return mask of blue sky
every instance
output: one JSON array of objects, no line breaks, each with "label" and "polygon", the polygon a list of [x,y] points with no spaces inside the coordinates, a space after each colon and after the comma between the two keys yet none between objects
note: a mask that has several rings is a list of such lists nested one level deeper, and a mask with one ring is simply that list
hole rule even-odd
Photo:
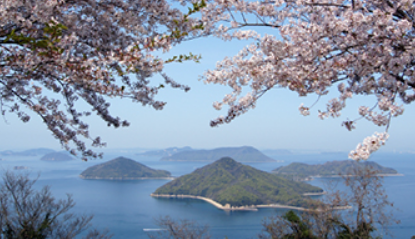
[{"label": "blue sky", "polygon": [[[198,64],[190,62],[179,64],[172,64],[167,66],[165,72],[178,82],[188,84],[193,89],[186,93],[180,90],[175,90],[168,87],[161,90],[157,98],[167,101],[166,109],[159,111],[125,100],[112,100],[111,112],[131,122],[131,127],[115,129],[106,127],[106,124],[96,117],[89,121],[91,135],[95,136],[100,135],[107,144],[107,149],[126,148],[157,148],[190,146],[196,148],[210,148],[249,145],[261,149],[319,150],[324,151],[350,151],[367,136],[372,135],[374,131],[383,132],[384,128],[377,127],[363,120],[358,121],[356,130],[350,132],[340,125],[343,120],[358,118],[357,109],[359,105],[372,106],[375,102],[373,97],[354,97],[347,105],[340,118],[321,120],[317,118],[317,110],[325,108],[326,102],[337,94],[337,88],[333,87],[333,94],[323,97],[311,111],[311,115],[307,117],[300,115],[298,108],[302,102],[308,107],[316,100],[316,96],[300,97],[296,94],[285,89],[274,89],[267,93],[258,103],[256,108],[236,119],[230,124],[212,128],[209,125],[210,120],[226,113],[226,108],[222,111],[216,111],[212,106],[213,101],[220,101],[226,93],[230,93],[230,88],[225,86],[207,85],[197,79],[205,70],[214,68],[216,62],[227,56],[234,56],[246,43],[239,41],[225,42],[212,38],[190,41],[172,49],[171,55],[181,54],[190,52],[202,55],[202,61]],[[11,149],[15,150],[40,147],[47,147],[57,149],[61,149],[59,142],[55,140],[40,119],[33,115],[31,122],[25,124],[18,121],[14,115],[7,114],[0,122],[0,130],[3,134],[0,138],[0,150]],[[383,151],[409,151],[413,149],[413,143],[415,139],[413,131],[409,126],[414,116],[414,106],[406,106],[404,115],[394,119],[390,128],[390,137]],[[155,82],[161,79],[155,77]]]}]

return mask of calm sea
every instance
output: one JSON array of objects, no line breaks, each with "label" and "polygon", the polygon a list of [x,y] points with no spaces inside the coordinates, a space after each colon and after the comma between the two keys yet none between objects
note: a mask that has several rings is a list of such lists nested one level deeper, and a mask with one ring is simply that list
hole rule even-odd
[{"label": "calm sea", "polygon": [[[76,204],[72,212],[94,214],[93,226],[99,229],[107,228],[113,235],[113,239],[138,238],[148,238],[143,229],[157,229],[156,219],[167,215],[174,219],[182,219],[193,220],[202,225],[208,224],[212,238],[255,238],[262,230],[262,223],[265,218],[282,214],[286,210],[276,209],[262,209],[256,212],[227,212],[219,210],[206,202],[195,200],[156,199],[148,196],[158,188],[169,181],[167,180],[119,181],[95,180],[82,180],[77,176],[86,168],[121,155],[106,155],[106,159],[83,162],[79,160],[68,162],[42,162],[38,158],[16,157],[12,158],[4,157],[6,161],[0,161],[0,166],[3,170],[11,169],[15,166],[25,166],[30,168],[31,175],[35,176],[40,172],[41,174],[36,185],[39,188],[49,184],[55,197],[64,198],[67,193],[72,194]],[[385,166],[393,167],[405,176],[400,177],[384,177],[384,182],[390,201],[394,202],[396,210],[394,214],[402,222],[398,225],[389,228],[396,238],[409,238],[415,234],[415,155],[403,154],[377,154],[371,159]],[[146,158],[133,155],[122,155],[129,157],[156,169],[163,169],[172,172],[173,176],[178,176],[189,173],[207,164],[195,162],[162,162],[155,158]],[[331,160],[339,160],[346,159],[346,155],[338,154],[331,155],[301,155],[277,156],[273,158],[285,160],[283,163],[250,163],[254,167],[266,171],[294,162],[321,163]],[[311,181],[313,185],[324,186],[328,178]]]}]

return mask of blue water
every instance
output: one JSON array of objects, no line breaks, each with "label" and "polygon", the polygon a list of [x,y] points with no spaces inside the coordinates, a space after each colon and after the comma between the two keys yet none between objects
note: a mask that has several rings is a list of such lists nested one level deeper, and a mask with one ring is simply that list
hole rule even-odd
[{"label": "blue water", "polygon": [[[3,170],[10,169],[14,166],[29,166],[33,178],[40,172],[36,187],[40,188],[46,185],[50,185],[54,196],[58,198],[64,198],[67,193],[72,194],[76,204],[72,212],[82,214],[94,214],[93,225],[99,229],[108,228],[114,239],[129,238],[148,238],[144,228],[156,228],[155,219],[168,215],[174,219],[184,219],[193,220],[201,225],[208,224],[212,238],[256,238],[262,229],[262,221],[268,217],[283,214],[286,210],[279,209],[262,209],[256,212],[248,212],[244,211],[228,212],[222,211],[207,203],[199,200],[157,199],[149,196],[157,188],[168,182],[167,180],[118,181],[100,180],[82,180],[77,176],[86,168],[113,158],[120,155],[107,155],[106,159],[83,162],[79,160],[68,162],[44,162],[36,158],[9,158],[5,161],[0,161],[0,166]],[[393,154],[379,154],[371,159],[385,166],[393,167],[405,176],[400,177],[384,177],[384,184],[390,199],[398,210],[393,213],[402,223],[390,228],[395,238],[409,238],[415,234],[415,209],[413,205],[415,197],[415,155]],[[157,169],[164,169],[170,171],[174,176],[178,176],[189,173],[207,164],[195,162],[163,162],[153,158],[147,158],[131,155],[124,155]],[[282,163],[250,163],[254,167],[266,171],[294,162],[321,163],[330,160],[342,160],[346,156],[338,155],[293,155],[276,158],[286,160]],[[320,179],[310,182],[314,185],[324,186],[327,179]]]}]

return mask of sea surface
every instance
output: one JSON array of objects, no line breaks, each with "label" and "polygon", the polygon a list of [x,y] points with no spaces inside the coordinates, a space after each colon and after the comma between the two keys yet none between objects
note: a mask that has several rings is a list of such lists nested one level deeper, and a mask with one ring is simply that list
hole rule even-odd
[{"label": "sea surface", "polygon": [[[85,162],[78,160],[63,162],[49,162],[39,161],[40,157],[2,157],[5,161],[0,161],[0,170],[12,170],[19,173],[30,172],[31,177],[38,178],[35,187],[39,189],[49,184],[55,198],[65,198],[67,193],[71,194],[76,204],[71,212],[79,214],[94,214],[92,223],[95,228],[102,229],[108,229],[115,239],[138,238],[148,238],[146,229],[159,229],[155,222],[161,217],[168,216],[176,220],[186,219],[195,221],[200,225],[209,225],[210,235],[214,238],[227,238],[231,239],[256,238],[263,228],[262,223],[267,218],[285,213],[286,209],[261,209],[255,212],[249,211],[224,212],[203,201],[190,199],[161,199],[153,198],[149,195],[169,180],[114,181],[106,180],[81,180],[78,175],[88,167],[101,163],[119,156],[125,156],[138,161],[152,168],[168,170],[175,176],[181,176],[207,164],[207,162],[168,162],[160,161],[156,158],[143,157],[132,154],[107,154],[104,159]],[[384,185],[390,201],[394,202],[394,216],[402,222],[389,228],[391,233],[397,238],[409,238],[415,234],[415,155],[409,154],[392,154],[380,153],[375,155],[370,159],[382,165],[394,168],[404,176],[384,177]],[[265,163],[247,163],[255,168],[265,171],[270,171],[280,166],[287,165],[292,162],[303,162],[312,164],[335,160],[348,159],[346,154],[314,154],[308,155],[270,156],[285,162]],[[308,182],[324,188],[329,179],[321,178]],[[13,166],[27,166],[29,170],[13,170]]]}]

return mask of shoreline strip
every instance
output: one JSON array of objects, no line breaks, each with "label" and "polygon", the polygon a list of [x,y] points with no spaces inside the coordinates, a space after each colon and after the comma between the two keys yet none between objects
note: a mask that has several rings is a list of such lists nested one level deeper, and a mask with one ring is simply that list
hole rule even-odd
[{"label": "shoreline strip", "polygon": [[[355,177],[358,175],[317,175],[313,176],[309,176],[309,177],[314,178],[329,178],[346,177]],[[400,176],[404,176],[404,174],[398,173],[396,174],[375,174],[375,176],[383,177]]]},{"label": "shoreline strip", "polygon": [[[275,208],[290,209],[302,211],[308,211],[313,209],[308,209],[306,208],[286,205],[278,204],[259,205],[233,206],[228,205],[230,204],[223,205],[209,198],[199,196],[187,195],[177,195],[159,194],[155,194],[151,193],[150,196],[158,198],[158,197],[165,198],[182,198],[197,199],[205,201],[213,205],[219,209],[227,211],[258,211],[258,208]],[[352,207],[350,206],[340,206],[333,209],[338,210],[349,209]]]}]

